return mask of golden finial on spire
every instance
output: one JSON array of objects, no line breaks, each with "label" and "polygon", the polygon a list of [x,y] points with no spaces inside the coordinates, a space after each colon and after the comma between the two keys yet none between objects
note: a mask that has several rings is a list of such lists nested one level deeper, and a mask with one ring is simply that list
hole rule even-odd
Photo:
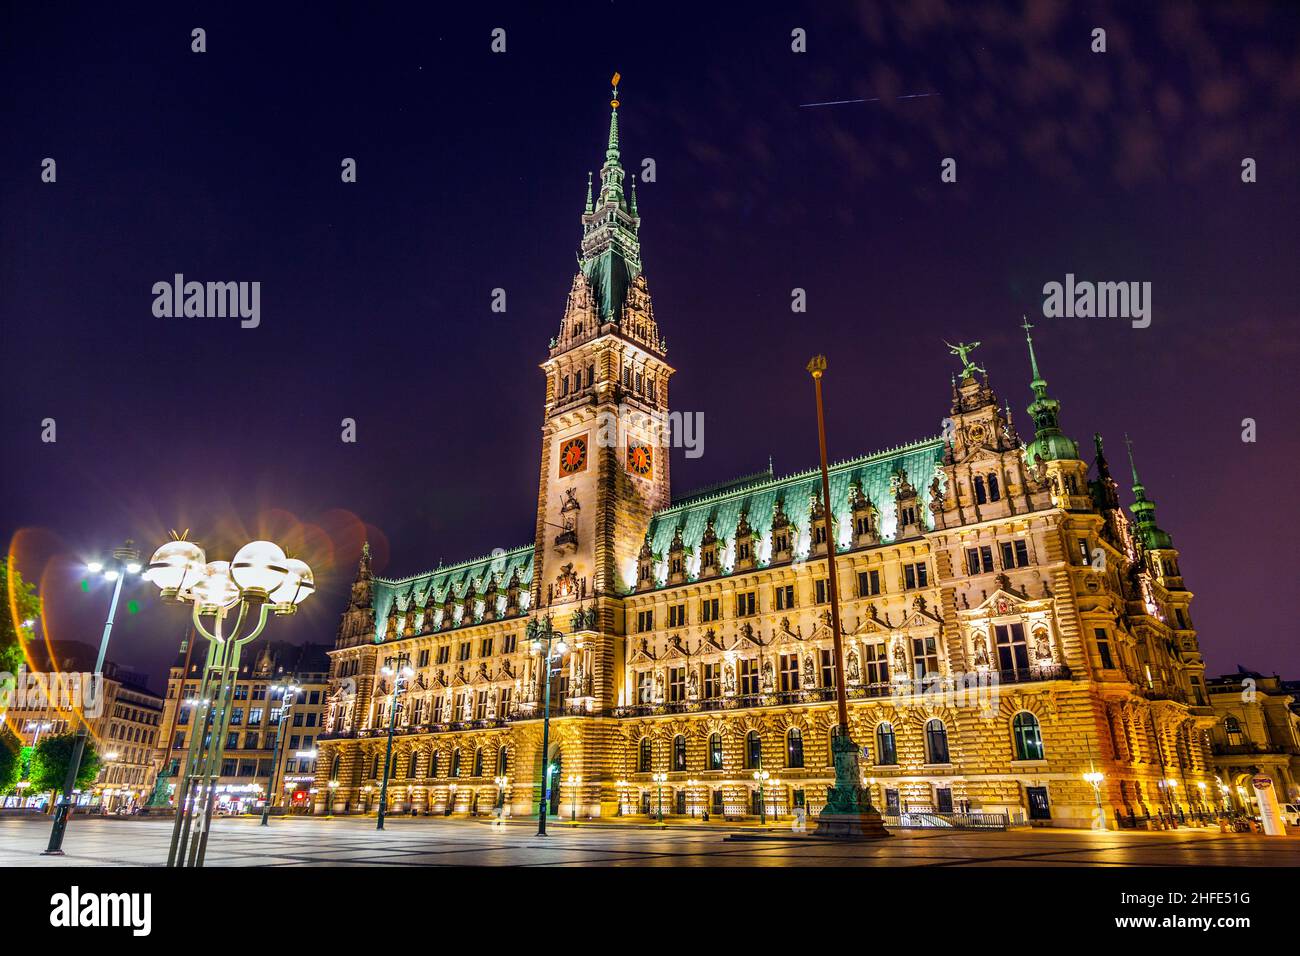
[{"label": "golden finial on spire", "polygon": [[612,89],[611,107],[617,109],[620,105],[618,97],[618,86],[621,79],[621,74],[615,71],[611,79]]}]

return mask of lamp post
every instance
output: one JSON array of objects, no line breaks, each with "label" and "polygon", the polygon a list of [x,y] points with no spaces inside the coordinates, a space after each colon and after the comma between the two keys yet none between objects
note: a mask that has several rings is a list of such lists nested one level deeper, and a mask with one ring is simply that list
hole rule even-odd
[{"label": "lamp post", "polygon": [[[95,682],[101,681],[107,648],[122,588],[127,577],[141,573],[140,554],[129,539],[122,547],[115,549],[109,562],[90,561],[86,569],[92,574],[100,574],[114,585],[107,618],[103,630],[93,675]],[[77,713],[76,737],[65,777],[61,800],[56,804],[50,837],[44,855],[64,855],[61,848],[73,801],[73,791],[84,753],[89,726],[83,714]]]},{"label": "lamp post", "polygon": [[827,563],[828,594],[831,607],[831,622],[839,733],[832,731],[832,749],[835,773],[835,786],[828,791],[826,803],[818,818],[818,835],[852,839],[876,838],[888,836],[878,812],[871,804],[870,792],[860,786],[859,750],[850,737],[844,667],[837,576],[835,560],[837,548],[832,521],[833,505],[830,492],[822,382],[828,363],[823,355],[812,357],[806,368],[814,380],[819,442],[822,497]]},{"label": "lamp post", "polygon": [[377,830],[383,830],[386,811],[386,797],[390,770],[395,722],[401,694],[414,671],[410,665],[410,655],[405,651],[393,657],[386,658],[381,673],[392,678],[393,687],[384,766],[377,818]]},{"label": "lamp post", "polygon": [[494,778],[494,782],[498,789],[498,820],[503,823],[505,815],[504,812],[506,789],[508,782],[508,776],[501,775]]},{"label": "lamp post", "polygon": [[652,779],[657,785],[657,816],[659,824],[663,824],[663,783],[667,781],[667,772],[657,772],[652,775]]},{"label": "lamp post", "polygon": [[268,826],[270,805],[274,794],[277,792],[276,787],[284,727],[289,717],[289,713],[300,687],[291,681],[288,685],[275,684],[269,688],[272,693],[281,693],[283,702],[278,722],[266,798],[261,818],[261,826]]},{"label": "lamp post", "polygon": [[332,818],[336,792],[339,786],[339,780],[330,780],[327,784],[329,795],[329,802],[327,818]]},{"label": "lamp post", "polygon": [[764,770],[756,770],[752,775],[757,785],[757,792],[760,814],[760,825],[766,826],[766,809],[764,791],[764,783],[770,776],[768,771]]},{"label": "lamp post", "polygon": [[571,822],[576,822],[576,809],[578,792],[582,779],[580,775],[571,774],[569,777],[569,782],[571,789]]},{"label": "lamp post", "polygon": [[688,813],[693,820],[697,815],[695,811],[696,807],[695,795],[695,791],[698,781],[689,778],[686,783],[687,788],[686,795],[687,793]]},{"label": "lamp post", "polygon": [[[551,772],[549,749],[550,693],[551,685],[551,662],[554,658],[563,656],[569,650],[563,639],[563,632],[554,629],[551,615],[541,618],[535,618],[527,624],[526,635],[531,641],[532,654],[542,656],[541,678],[544,682],[544,708],[542,754],[542,777],[538,813],[538,836],[546,836],[546,818]],[[554,656],[551,642],[555,643]]]},{"label": "lamp post", "polygon": [[[175,818],[167,866],[203,866],[241,656],[243,648],[261,634],[271,615],[290,615],[315,590],[312,569],[300,559],[287,557],[280,547],[263,539],[243,545],[230,561],[208,561],[202,548],[180,536],[157,549],[145,576],[160,589],[163,602],[190,607],[194,630],[208,641],[208,653],[192,727],[184,777],[178,777]],[[234,622],[227,634],[226,619],[234,613]]]},{"label": "lamp post", "polygon": [[1097,829],[1106,830],[1107,824],[1101,798],[1100,788],[1104,778],[1104,774],[1094,768],[1083,774],[1083,779],[1090,784],[1094,791],[1097,809]]}]

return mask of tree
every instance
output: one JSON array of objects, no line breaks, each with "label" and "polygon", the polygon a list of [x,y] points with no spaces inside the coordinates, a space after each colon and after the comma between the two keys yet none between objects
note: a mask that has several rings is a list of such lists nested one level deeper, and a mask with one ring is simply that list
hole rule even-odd
[{"label": "tree", "polygon": [[23,748],[20,740],[9,731],[7,727],[0,726],[0,796],[7,795],[13,792],[21,771],[21,753]]},{"label": "tree", "polygon": [[23,622],[39,618],[41,610],[41,602],[32,585],[25,582],[16,568],[11,568],[9,558],[0,557],[0,599],[3,603],[3,608],[0,612],[0,671],[15,674],[24,661],[22,646],[32,635],[32,630]]},{"label": "tree", "polygon": [[[42,737],[32,758],[29,777],[34,792],[62,791],[76,740],[76,733],[65,733],[60,735]],[[101,766],[101,760],[92,739],[87,737],[84,751],[74,787],[85,790],[96,780]]]}]

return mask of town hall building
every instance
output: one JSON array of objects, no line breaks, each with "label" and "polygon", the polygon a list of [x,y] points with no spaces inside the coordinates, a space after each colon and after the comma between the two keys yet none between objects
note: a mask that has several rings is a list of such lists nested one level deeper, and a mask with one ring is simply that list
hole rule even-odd
[{"label": "town hall building", "polygon": [[[1131,516],[1123,508],[1099,435],[1085,454],[1067,432],[1027,334],[1031,432],[1023,435],[964,344],[949,399],[935,404],[944,434],[834,463],[825,502],[817,469],[780,477],[769,471],[683,498],[673,498],[664,430],[672,375],[641,259],[636,189],[621,163],[617,91],[598,183],[588,182],[577,273],[543,367],[545,388],[534,540],[521,547],[398,579],[374,576],[366,548],[332,651],[328,703],[316,767],[315,812],[373,813],[383,788],[390,724],[395,735],[387,785],[388,813],[536,815],[540,799],[559,817],[659,817],[673,821],[816,813],[834,781],[830,740],[837,718],[826,552],[835,547],[851,737],[862,749],[863,782],[881,813],[990,814],[1046,825],[1086,826],[1212,810],[1219,798],[1206,730],[1215,724],[1178,553],[1133,469]],[[549,754],[542,754],[546,668],[525,631],[543,617],[563,636],[551,666]],[[833,541],[826,541],[823,515],[832,509]]]}]

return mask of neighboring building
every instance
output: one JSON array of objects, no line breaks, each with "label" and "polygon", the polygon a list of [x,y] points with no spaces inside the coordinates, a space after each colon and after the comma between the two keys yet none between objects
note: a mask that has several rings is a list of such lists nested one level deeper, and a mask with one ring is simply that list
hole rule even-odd
[{"label": "neighboring building", "polygon": [[[155,756],[162,713],[162,698],[150,691],[140,676],[106,661],[103,672],[102,698],[87,721],[91,740],[101,760],[101,771],[90,790],[78,795],[78,805],[103,807],[110,811],[143,806],[153,786],[156,770]],[[57,698],[40,705],[10,708],[6,720],[26,746],[34,746],[42,736],[75,732],[78,722],[76,713]],[[61,641],[52,643],[53,659],[37,662],[44,672],[74,675],[81,685],[89,687],[98,648],[80,642]],[[43,805],[49,794],[27,794],[26,802]]]},{"label": "neighboring building", "polygon": [[[260,808],[270,782],[271,767],[276,761],[276,793],[272,805],[308,810],[315,771],[316,742],[323,719],[329,661],[325,646],[258,641],[248,649],[234,686],[230,725],[217,788],[217,807],[228,812],[246,812]],[[183,772],[193,727],[191,719],[203,674],[204,650],[184,642],[169,673],[162,723],[165,741],[171,740],[170,752],[160,751],[160,764],[166,766],[173,800],[176,773]],[[284,729],[278,760],[275,754],[284,694],[275,688],[293,681],[301,688],[289,709],[290,718]]]},{"label": "neighboring building", "polygon": [[[550,812],[605,816],[657,812],[660,772],[667,815],[747,815],[758,810],[755,771],[770,771],[763,798],[773,810],[818,809],[833,778],[829,742],[836,711],[820,483],[815,469],[780,478],[768,472],[686,497],[672,498],[663,432],[671,374],[641,263],[635,182],[625,190],[616,99],[597,194],[587,187],[579,267],[547,358],[535,540],[516,549],[398,579],[374,577],[367,547],[331,655],[330,704],[317,772],[316,812],[371,812],[379,795],[394,687],[385,662],[406,653],[416,674],[397,703],[395,759],[388,792],[393,811],[484,813],[502,796],[493,778],[508,776],[504,798],[516,815],[536,810],[541,792],[542,671],[524,633],[530,620],[552,615],[570,650],[551,680]],[[948,397],[935,368],[932,407],[946,434],[839,462],[830,475],[852,737],[866,752],[864,776],[882,810],[925,807],[1007,812],[1045,823],[1088,825],[1097,799],[1082,775],[1094,766],[1105,774],[1101,795],[1108,816],[1207,808],[1214,783],[1204,731],[1214,723],[1177,552],[1134,472],[1132,518],[1124,514],[1098,435],[1093,473],[1062,425],[1029,341],[1032,439],[1026,444],[966,345]],[[831,360],[830,401],[879,403],[858,369],[836,368]],[[962,687],[996,681],[992,699],[961,700]],[[925,353],[909,356],[923,385]],[[926,402],[920,387],[906,401]]]},{"label": "neighboring building", "polygon": [[1238,673],[1210,679],[1208,685],[1210,698],[1217,720],[1210,733],[1214,767],[1224,795],[1234,807],[1255,813],[1259,811],[1250,778],[1261,774],[1272,778],[1280,802],[1300,802],[1300,708],[1297,683],[1240,669]]}]

